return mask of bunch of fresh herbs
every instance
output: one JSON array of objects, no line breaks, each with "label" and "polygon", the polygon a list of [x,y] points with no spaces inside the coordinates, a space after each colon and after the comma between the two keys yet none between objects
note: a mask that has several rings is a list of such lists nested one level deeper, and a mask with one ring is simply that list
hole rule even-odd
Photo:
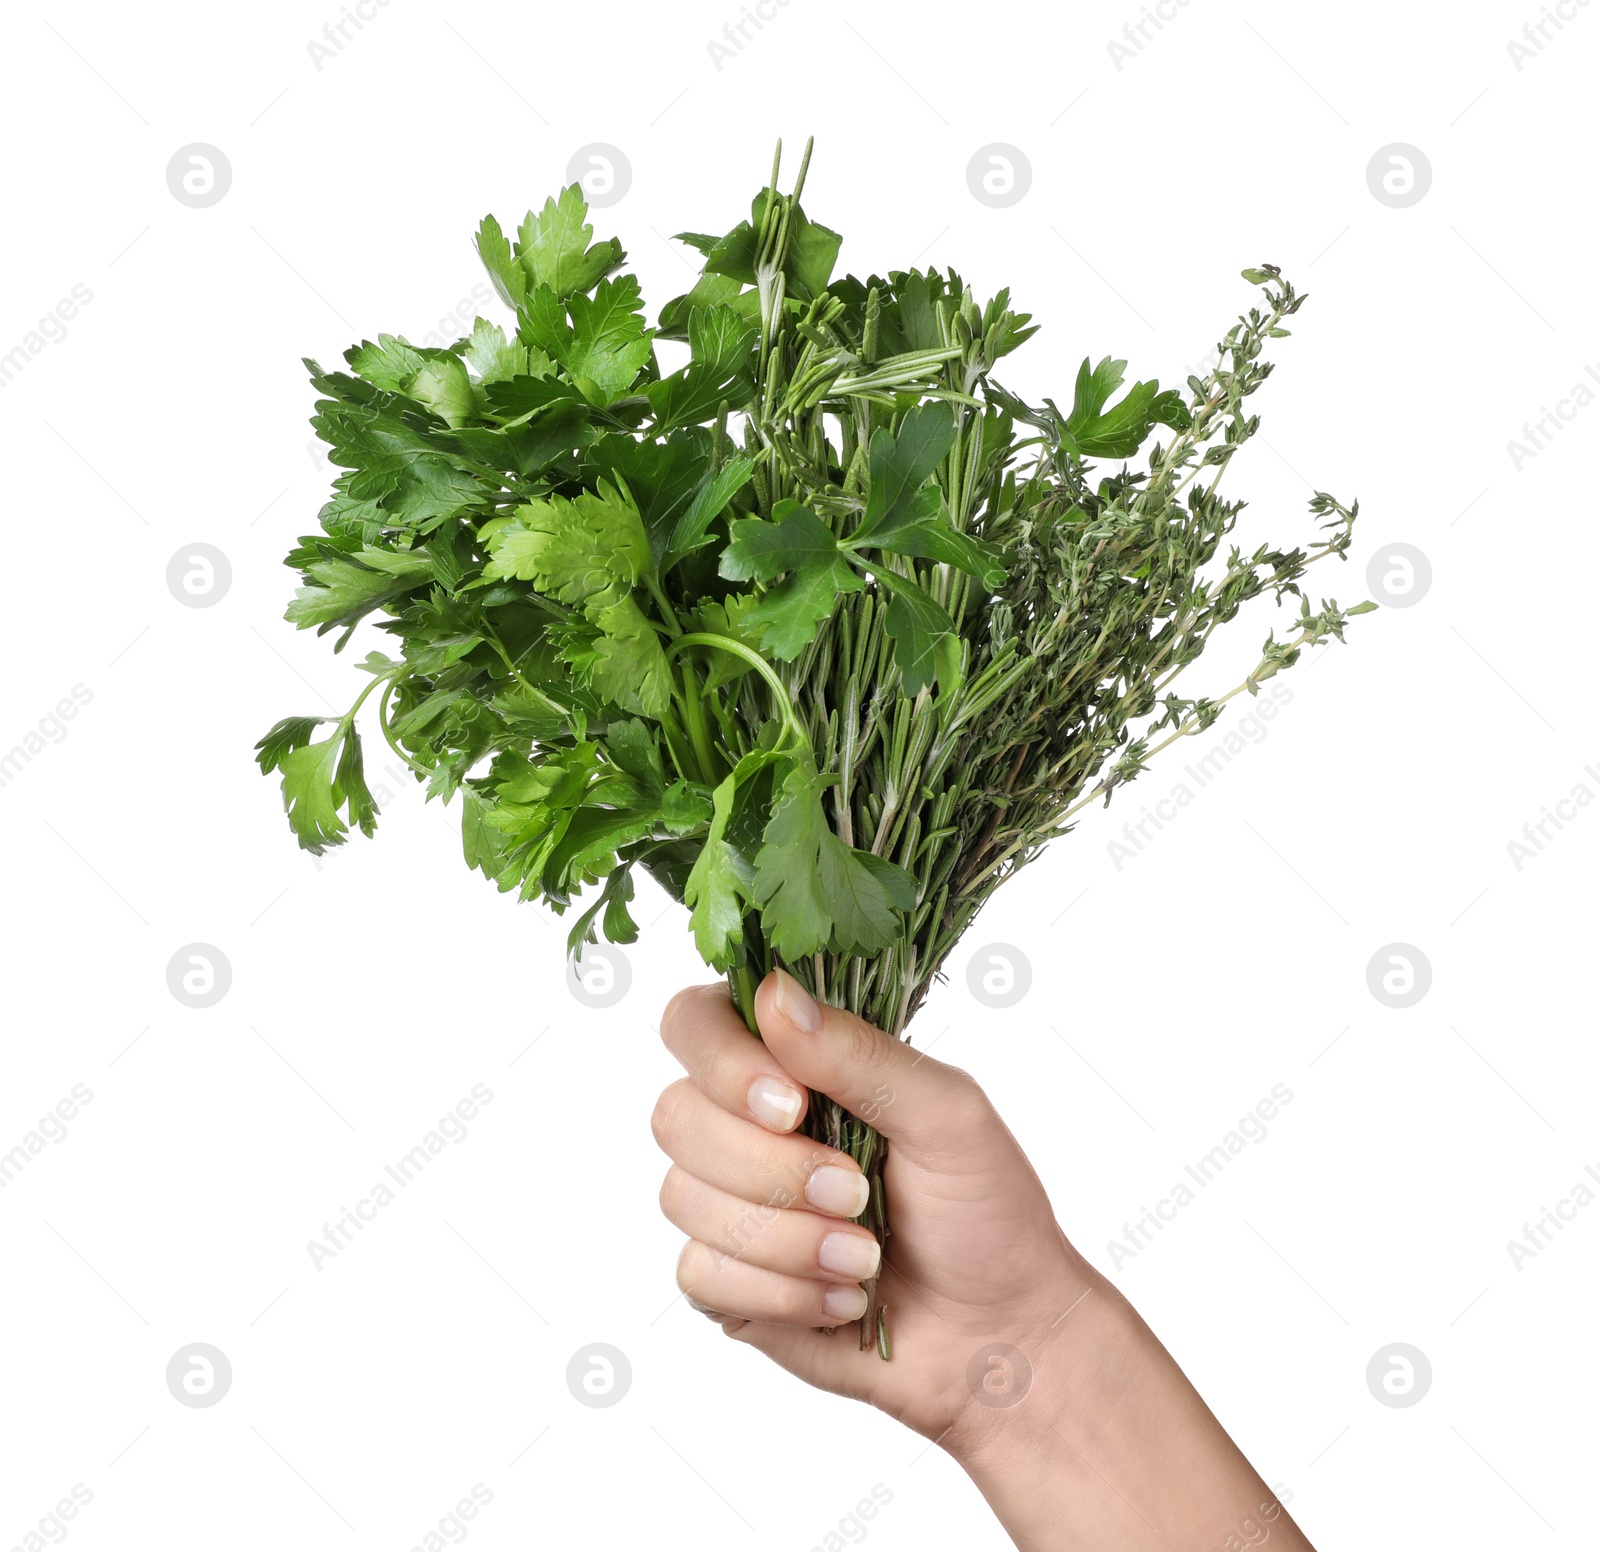
[{"label": "bunch of fresh herbs", "polygon": [[[347,373],[306,362],[319,397],[313,424],[340,469],[320,527],[287,556],[303,581],[286,618],[346,644],[364,620],[394,639],[360,665],[371,678],[342,718],[285,718],[257,746],[262,771],[276,771],[299,844],[316,853],[376,824],[356,716],[372,695],[379,732],[434,797],[459,800],[465,860],[509,893],[576,909],[569,945],[637,938],[630,910],[638,867],[686,907],[699,954],[726,975],[747,1023],[758,979],[780,962],[815,994],[901,1036],[952,948],[986,899],[1090,803],[1138,776],[1151,758],[1375,605],[1312,607],[1299,585],[1310,563],[1347,552],[1357,508],[1320,493],[1310,502],[1323,534],[1311,547],[1217,554],[1242,505],[1217,495],[1226,466],[1258,426],[1246,403],[1272,371],[1261,352],[1305,300],[1271,265],[1244,272],[1264,298],[1226,331],[1212,371],[1177,390],[1124,380],[1124,361],[1082,362],[1068,407],[1027,405],[993,380],[996,366],[1036,331],[1003,290],[982,306],[953,271],[835,277],[840,236],[804,214],[798,196],[771,181],[726,235],[681,235],[704,258],[698,282],[648,326],[617,240],[595,241],[579,187],[569,186],[508,236],[487,217],[476,248],[515,326],[483,320],[450,348],[420,348],[389,334],[346,351]],[[1221,626],[1263,593],[1302,599],[1291,633],[1268,636],[1256,668],[1225,694],[1186,699],[1170,687]],[[879,1133],[819,1094],[806,1128],[857,1158],[874,1188],[862,1221],[888,1235]],[[860,1335],[889,1356],[887,1311],[875,1291]],[[686,364],[667,371],[657,342],[687,346]]]}]

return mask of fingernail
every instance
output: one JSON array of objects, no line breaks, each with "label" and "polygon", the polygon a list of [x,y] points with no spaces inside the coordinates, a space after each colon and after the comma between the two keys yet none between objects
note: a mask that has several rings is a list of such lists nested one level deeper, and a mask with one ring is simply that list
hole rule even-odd
[{"label": "fingernail", "polygon": [[863,1288],[853,1285],[830,1286],[824,1293],[821,1302],[822,1313],[831,1319],[843,1322],[858,1319],[864,1314],[868,1303],[868,1296]]},{"label": "fingernail", "polygon": [[825,1271],[859,1282],[876,1274],[881,1263],[881,1250],[876,1240],[863,1235],[834,1232],[823,1237],[818,1250],[818,1264]]},{"label": "fingernail", "polygon": [[870,1193],[868,1181],[861,1172],[825,1164],[814,1170],[807,1180],[804,1194],[809,1204],[823,1211],[847,1218],[856,1218],[865,1209]]},{"label": "fingernail", "polygon": [[797,980],[781,969],[777,969],[776,998],[778,1009],[788,1020],[805,1033],[814,1034],[820,1030],[822,1022],[821,1010]]},{"label": "fingernail", "polygon": [[801,1095],[792,1087],[774,1079],[763,1077],[753,1083],[747,1095],[747,1105],[752,1114],[764,1125],[776,1131],[785,1132],[793,1128],[799,1117],[802,1101]]}]

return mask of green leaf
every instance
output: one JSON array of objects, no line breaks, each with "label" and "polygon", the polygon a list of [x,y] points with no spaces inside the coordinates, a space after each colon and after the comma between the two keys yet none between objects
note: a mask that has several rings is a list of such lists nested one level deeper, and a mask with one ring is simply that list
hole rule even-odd
[{"label": "green leaf", "polygon": [[638,929],[626,907],[635,895],[630,864],[622,864],[610,873],[598,898],[579,918],[569,933],[567,947],[569,955],[576,955],[584,944],[597,941],[592,925],[600,912],[604,911],[603,933],[609,942],[621,944],[637,941]]},{"label": "green leaf", "polygon": [[411,396],[453,427],[459,427],[474,415],[472,388],[465,363],[455,356],[444,356],[425,361],[412,379],[408,391]]},{"label": "green leaf", "polygon": [[[690,292],[672,299],[662,307],[658,320],[659,335],[665,339],[686,340],[688,325],[696,309],[722,304],[733,306],[741,315],[753,321],[753,315],[748,301],[740,303],[745,284],[738,279],[713,273],[702,275]],[[753,298],[756,293],[750,292],[745,296]]]},{"label": "green leaf", "polygon": [[737,853],[724,838],[740,780],[737,768],[712,793],[712,815],[707,836],[684,887],[683,901],[691,909],[690,923],[701,958],[720,972],[726,972],[737,959],[743,944],[743,914]]},{"label": "green leaf", "polygon": [[518,374],[486,384],[486,396],[491,411],[510,425],[536,419],[556,406],[573,405],[586,408],[586,402],[574,386],[547,372],[543,374]]},{"label": "green leaf", "polygon": [[627,907],[634,897],[634,888],[630,867],[620,867],[611,874],[602,897],[605,903],[603,929],[607,940],[615,944],[631,944],[637,940],[639,930]]},{"label": "green leaf", "polygon": [[600,281],[592,298],[583,294],[572,295],[566,304],[572,321],[572,337],[564,354],[556,355],[591,403],[604,408],[630,387],[651,350],[652,331],[645,329],[642,314],[642,299],[637,279],[628,274],[613,281]]},{"label": "green leaf", "polygon": [[635,718],[612,723],[606,731],[605,748],[613,763],[639,783],[644,794],[659,800],[665,786],[663,765],[656,733]]},{"label": "green leaf", "polygon": [[[1007,575],[997,548],[957,532],[939,519],[925,519],[920,521],[885,525],[865,540],[865,547],[892,553],[930,559],[954,566],[976,577],[991,589],[1000,588]],[[862,541],[853,534],[846,544],[853,548]]]},{"label": "green leaf", "polygon": [[691,310],[688,331],[691,361],[714,376],[726,377],[747,364],[758,334],[754,325],[729,306],[720,304]]},{"label": "green leaf", "polygon": [[[686,630],[727,637],[760,654],[763,635],[760,626],[750,627],[748,621],[759,602],[753,593],[732,593],[722,600],[704,599],[682,616]],[[747,659],[724,649],[697,646],[688,649],[705,668],[704,691],[710,692],[753,671]]]},{"label": "green leaf", "polygon": [[749,483],[754,471],[754,461],[744,457],[734,457],[714,475],[708,474],[696,490],[692,501],[673,527],[668,545],[660,560],[660,568],[663,574],[685,557],[712,541],[708,533],[711,524],[726,508],[729,502]]},{"label": "green leaf", "polygon": [[349,556],[333,552],[304,569],[308,585],[298,589],[284,617],[301,629],[316,625],[323,631],[337,625],[350,626],[384,603],[432,580],[433,564],[427,553],[404,553],[366,547]]},{"label": "green leaf", "polygon": [[517,578],[581,611],[592,620],[624,597],[653,567],[648,539],[636,508],[604,480],[596,492],[583,492],[574,498],[555,496],[516,507],[510,522],[494,531],[487,541],[491,558],[484,571],[485,579]]},{"label": "green leaf", "polygon": [[553,465],[563,467],[571,454],[589,445],[596,436],[595,428],[589,419],[587,407],[580,402],[560,403],[514,433],[519,459],[520,472],[526,475],[543,473]]},{"label": "green leaf", "polygon": [[316,727],[331,719],[319,717],[287,717],[277,722],[255,746],[258,764],[265,775],[280,767],[285,757],[293,751],[310,743]]},{"label": "green leaf", "polygon": [[[898,437],[881,428],[872,435],[869,452],[869,491],[863,520],[852,538],[860,542],[880,526],[890,525],[915,498],[948,452],[954,438],[954,420],[951,406],[932,400],[905,415]],[[929,515],[926,496],[917,515]]]},{"label": "green leaf", "polygon": [[784,572],[818,564],[828,564],[838,560],[840,552],[834,533],[813,513],[793,500],[782,500],[773,507],[773,523],[755,517],[731,524],[731,539],[720,560],[719,573],[727,579],[768,582]]},{"label": "green leaf", "polygon": [[374,832],[377,808],[364,780],[359,736],[352,725],[342,721],[331,738],[295,748],[280,759],[284,803],[292,828],[302,848],[320,856],[328,847],[342,844],[352,824],[368,836]]},{"label": "green leaf", "polygon": [[781,661],[791,661],[814,637],[821,622],[832,613],[839,594],[860,591],[864,584],[841,553],[836,536],[811,512],[793,500],[783,500],[773,506],[774,523],[759,519],[739,520],[729,526],[732,537],[721,558],[719,570],[726,579],[768,581],[787,571],[786,579],[771,589],[745,618],[746,629],[758,632],[763,649]]},{"label": "green leaf", "polygon": [[901,870],[849,847],[828,825],[822,805],[823,780],[809,760],[796,760],[783,781],[755,861],[751,895],[762,907],[762,929],[780,957],[793,961],[827,948],[843,953],[873,952],[890,946],[900,928],[894,897],[906,899],[906,880],[892,877]]},{"label": "green leaf", "polygon": [[365,780],[363,755],[361,741],[353,725],[347,725],[335,775],[334,794],[336,804],[343,804],[350,824],[369,837],[374,833],[378,808]]},{"label": "green leaf", "polygon": [[632,275],[599,283],[592,297],[578,293],[563,303],[553,289],[543,284],[529,291],[519,314],[521,334],[563,367],[588,402],[605,408],[633,383],[650,352],[653,332],[645,329],[638,281]]},{"label": "green leaf", "polygon": [[507,381],[520,376],[543,377],[551,372],[551,362],[543,352],[516,342],[508,342],[501,326],[477,317],[465,348],[465,357],[484,384]]},{"label": "green leaf", "polygon": [[[615,238],[590,246],[593,230],[586,222],[588,208],[577,183],[573,183],[548,200],[539,215],[529,211],[519,231],[514,257],[526,276],[528,289],[546,284],[559,300],[589,290],[624,259],[624,252]],[[520,301],[507,298],[511,305],[518,306]]]},{"label": "green leaf", "polygon": [[738,226],[714,243],[705,253],[704,274],[708,276],[723,276],[746,285],[756,285],[755,265],[759,246],[758,229],[749,222],[741,222]]},{"label": "green leaf", "polygon": [[1161,391],[1156,380],[1134,384],[1121,401],[1109,410],[1104,409],[1111,396],[1122,383],[1127,362],[1105,357],[1093,368],[1085,357],[1076,379],[1073,410],[1062,425],[1063,443],[1081,457],[1128,458],[1134,456],[1156,423],[1179,428],[1187,426],[1190,418],[1177,390]]},{"label": "green leaf", "polygon": [[344,359],[361,377],[386,392],[404,392],[409,381],[425,364],[425,356],[401,337],[380,333],[377,343],[365,341],[345,352]]},{"label": "green leaf", "polygon": [[513,256],[510,245],[494,216],[488,215],[483,218],[475,240],[477,251],[501,300],[513,309],[520,308],[528,287],[527,273]]},{"label": "green leaf", "polygon": [[908,914],[915,910],[918,892],[916,879],[907,870],[890,860],[858,848],[854,853],[860,864],[873,874],[883,886],[893,907],[900,912]]},{"label": "green leaf", "polygon": [[653,556],[660,557],[667,547],[669,536],[705,477],[706,455],[699,437],[680,429],[660,440],[611,433],[595,441],[586,461],[598,472],[609,476],[620,488],[625,486],[644,524]]},{"label": "green leaf", "polygon": [[881,571],[875,575],[891,592],[884,623],[894,645],[894,659],[900,670],[903,694],[913,697],[935,681],[941,667],[939,648],[941,640],[954,637],[954,625],[946,611],[922,588],[895,573]]},{"label": "green leaf", "polygon": [[686,367],[645,388],[658,431],[705,421],[716,415],[724,402],[734,411],[746,408],[754,389],[754,346],[758,331],[754,323],[727,305],[691,309],[688,329],[692,360]]},{"label": "green leaf", "polygon": [[565,305],[552,288],[546,285],[531,287],[518,311],[519,337],[544,351],[553,360],[564,363],[572,345],[572,330]]},{"label": "green leaf", "polygon": [[813,764],[796,760],[784,779],[763,834],[763,844],[755,858],[751,897],[762,907],[762,928],[769,944],[781,958],[794,962],[826,948],[832,935],[832,917],[823,888],[820,858],[829,830],[821,803],[822,783]]},{"label": "green leaf", "polygon": [[661,808],[663,825],[675,836],[686,835],[709,823],[715,815],[709,789],[697,784],[692,785],[681,777],[664,791]]},{"label": "green leaf", "polygon": [[440,458],[420,457],[414,459],[397,475],[394,488],[383,500],[382,510],[391,524],[427,533],[446,520],[484,503],[486,492],[478,479]]},{"label": "green leaf", "polygon": [[656,811],[623,810],[586,806],[572,813],[544,854],[536,890],[554,905],[563,909],[581,889],[614,870],[619,849],[653,832],[657,817]]},{"label": "green leaf", "polygon": [[[894,944],[900,927],[888,879],[879,869],[893,865],[852,848],[830,829],[823,835],[816,865],[821,892],[828,905],[833,922],[829,947],[835,952],[853,954],[877,952]],[[895,887],[904,896],[903,884],[897,881]]]},{"label": "green leaf", "polygon": [[747,631],[758,632],[762,649],[780,662],[792,661],[813,640],[822,621],[831,615],[841,593],[861,591],[863,582],[840,557],[830,564],[807,566],[795,571],[770,590],[744,618]]},{"label": "green leaf", "polygon": [[503,891],[515,886],[516,879],[505,877],[511,865],[511,852],[513,848],[502,828],[490,822],[495,806],[494,801],[468,782],[460,788],[463,800],[462,823],[462,842],[464,859],[469,868],[483,872],[485,876],[497,882]]},{"label": "green leaf", "polygon": [[671,670],[655,630],[631,595],[592,615],[601,633],[582,648],[575,648],[568,657],[596,693],[626,710],[660,720],[669,705],[672,687]]},{"label": "green leaf", "polygon": [[788,244],[784,265],[788,292],[804,300],[810,300],[826,290],[842,241],[841,234],[808,219],[797,204],[792,211]]}]

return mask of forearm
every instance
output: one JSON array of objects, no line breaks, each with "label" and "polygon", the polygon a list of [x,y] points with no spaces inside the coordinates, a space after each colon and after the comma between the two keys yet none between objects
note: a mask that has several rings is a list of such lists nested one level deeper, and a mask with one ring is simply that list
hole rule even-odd
[{"label": "forearm", "polygon": [[1012,1406],[985,1405],[979,1397],[946,1442],[1022,1552],[1133,1552],[1144,1548],[1200,1552],[1266,1547],[1271,1552],[1313,1552],[1307,1540],[1137,1313],[1105,1280],[1083,1266],[1086,1291],[1071,1313],[1024,1348],[1032,1373],[1027,1393]]}]

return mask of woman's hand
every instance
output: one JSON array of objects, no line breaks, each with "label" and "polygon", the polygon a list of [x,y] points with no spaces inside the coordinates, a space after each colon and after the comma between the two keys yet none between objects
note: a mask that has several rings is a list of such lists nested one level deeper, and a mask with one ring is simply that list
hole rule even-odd
[{"label": "woman's hand", "polygon": [[[1136,1313],[1070,1246],[1030,1163],[975,1081],[837,1009],[819,1006],[792,977],[774,971],[755,998],[761,1042],[749,1034],[721,984],[678,993],[662,1018],[662,1038],[689,1075],[663,1091],[651,1124],[672,1163],[660,1192],[664,1214],[689,1237],[677,1269],[679,1288],[736,1340],[755,1346],[808,1383],[876,1405],[945,1447],[968,1470],[1020,1547],[1157,1547],[1173,1536],[1195,1537],[1198,1545],[1310,1547]],[[873,1235],[851,1221],[865,1206],[866,1181],[852,1159],[796,1133],[813,1089],[874,1124],[889,1142],[884,1171],[892,1232],[881,1269]],[[889,1315],[894,1359],[860,1348],[855,1322],[867,1305],[862,1282],[876,1274]]]}]

